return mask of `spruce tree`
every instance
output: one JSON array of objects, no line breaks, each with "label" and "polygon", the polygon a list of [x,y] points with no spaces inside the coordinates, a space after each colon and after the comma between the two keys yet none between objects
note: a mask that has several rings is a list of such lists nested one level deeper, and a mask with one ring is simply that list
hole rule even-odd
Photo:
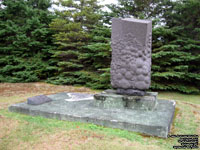
[{"label": "spruce tree", "polygon": [[[104,13],[104,22],[108,24],[111,24],[111,21],[112,17],[120,17],[124,18],[128,17],[132,17],[140,19],[153,19],[153,23],[159,23],[162,21],[163,21],[162,15],[170,8],[171,8],[171,4],[170,0],[129,0],[118,0],[118,4],[111,4],[107,5],[107,8],[111,11],[105,12]],[[157,21],[158,20],[160,21]]]},{"label": "spruce tree", "polygon": [[166,23],[166,27],[161,27],[154,29],[154,33],[153,57],[153,69],[152,75],[153,81],[152,88],[154,89],[171,90],[175,90],[187,93],[198,93],[200,90],[200,42],[199,30],[200,24],[199,20],[200,18],[198,14],[200,13],[199,6],[200,8],[200,2],[197,0],[189,0],[187,1],[179,1],[173,2],[173,11],[168,12],[165,16]]},{"label": "spruce tree", "polygon": [[45,79],[51,75],[55,70],[54,66],[50,66],[51,62],[49,59],[51,55],[49,51],[52,49],[52,31],[50,31],[48,25],[53,18],[53,15],[47,10],[51,5],[49,0],[16,0],[2,0],[1,4],[0,19],[0,69],[0,82],[25,82],[38,81],[42,79]]},{"label": "spruce tree", "polygon": [[89,82],[86,83],[87,86],[97,89],[106,89],[111,88],[110,83],[110,72],[111,52],[110,41],[111,33],[111,29],[102,25],[98,25],[92,30],[91,35],[92,37],[88,45],[84,46],[84,48],[87,53],[86,53],[83,55],[86,61],[84,61],[85,66],[87,66],[87,71],[82,74],[84,76],[87,78],[90,77]]},{"label": "spruce tree", "polygon": [[155,90],[174,90],[186,93],[198,93],[200,88],[200,67],[200,58],[199,54],[200,48],[199,29],[200,23],[199,25],[200,14],[199,10],[200,4],[199,0],[186,0],[173,1],[169,0],[157,1],[149,1],[147,0],[142,3],[140,3],[144,1],[139,1],[135,0],[131,1],[127,0],[118,0],[118,5],[110,5],[109,7],[112,11],[111,13],[107,13],[104,19],[106,23],[110,23],[110,17],[124,17],[147,18],[145,19],[151,18],[155,19],[158,18],[158,20],[153,20],[154,25],[162,23],[162,25],[153,26],[152,57],[152,84],[151,88]]},{"label": "spruce tree", "polygon": [[95,26],[99,24],[100,18],[99,10],[101,6],[98,4],[97,0],[78,0],[74,1],[70,0],[60,0],[59,3],[65,10],[55,12],[59,18],[54,19],[50,25],[51,29],[57,33],[54,34],[55,42],[58,48],[53,51],[53,55],[58,61],[57,65],[59,70],[58,75],[50,79],[49,78],[49,82],[57,84],[84,84],[91,81],[92,76],[92,72],[89,76],[88,71],[90,67],[90,63],[93,56],[91,56],[85,47],[91,41],[93,37],[92,33]]}]

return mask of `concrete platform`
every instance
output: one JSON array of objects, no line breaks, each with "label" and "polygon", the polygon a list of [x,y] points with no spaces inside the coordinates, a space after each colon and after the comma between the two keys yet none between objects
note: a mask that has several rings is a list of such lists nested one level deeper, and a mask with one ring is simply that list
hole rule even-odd
[{"label": "concrete platform", "polygon": [[53,100],[50,102],[39,105],[29,105],[25,102],[26,103],[21,103],[15,104],[9,107],[9,110],[13,112],[17,112],[34,116],[41,116],[49,118],[53,118],[63,120],[84,122],[93,123],[99,125],[105,126],[106,127],[117,128],[143,133],[149,135],[167,138],[173,118],[175,107],[175,101],[163,100],[158,100],[157,104],[155,109],[151,111],[133,110],[129,109],[124,109],[108,108],[110,109],[95,107],[95,101],[92,95],[88,94],[74,93],[59,93],[57,94],[47,96]]}]

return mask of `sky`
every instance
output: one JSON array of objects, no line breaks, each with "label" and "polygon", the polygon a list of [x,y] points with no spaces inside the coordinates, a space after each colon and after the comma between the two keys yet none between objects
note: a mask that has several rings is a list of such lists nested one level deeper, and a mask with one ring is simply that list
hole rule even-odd
[{"label": "sky", "polygon": [[[100,4],[106,5],[104,4],[117,4],[117,0],[97,0],[101,3]],[[58,9],[62,10],[63,9],[57,6],[53,5],[53,10],[54,9]],[[59,0],[53,0],[52,1],[56,2]],[[105,8],[103,8],[103,10],[108,10]],[[52,8],[50,9],[51,11],[52,9]]]},{"label": "sky", "polygon": [[111,4],[112,3],[117,4],[117,0],[99,0],[101,4]]},{"label": "sky", "polygon": [[[97,0],[102,4],[109,4],[113,3],[116,4],[117,2],[117,0]],[[59,0],[53,0],[55,2]]]}]

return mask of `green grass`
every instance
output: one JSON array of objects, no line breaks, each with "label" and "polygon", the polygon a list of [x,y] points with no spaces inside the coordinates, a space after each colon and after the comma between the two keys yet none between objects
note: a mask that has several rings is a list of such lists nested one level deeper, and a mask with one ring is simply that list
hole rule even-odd
[{"label": "green grass", "polygon": [[[141,135],[137,133],[131,132],[124,130],[108,128],[101,126],[100,126],[93,124],[89,124],[77,122],[62,121],[62,120],[49,119],[37,116],[30,116],[22,114],[10,112],[7,110],[0,110],[0,114],[8,118],[27,122],[30,124],[45,130],[46,132],[50,132],[54,130],[52,129],[58,128],[62,130],[78,129],[96,131],[107,134],[108,135],[112,135],[131,140],[143,141]],[[26,128],[25,129],[26,131]]]},{"label": "green grass", "polygon": [[[164,139],[162,138],[145,136],[141,134],[124,130],[108,128],[91,124],[82,123],[78,122],[73,122],[50,119],[39,117],[34,117],[17,113],[13,113],[8,111],[7,106],[0,107],[0,131],[1,129],[0,138],[0,150],[26,149],[75,149],[77,150],[82,149],[101,150],[113,149],[117,150],[132,149],[141,150],[145,149],[166,150],[172,150],[173,145],[178,145],[177,138],[172,138]],[[159,92],[159,98],[166,99],[173,99],[177,101],[176,108],[176,114],[173,122],[173,126],[172,130],[170,134],[200,134],[200,106],[195,104],[200,104],[200,95],[186,95],[178,93],[172,92]],[[10,105],[10,104],[22,101],[16,92],[16,95],[9,97],[0,97],[0,106],[6,103],[6,104]],[[44,147],[48,145],[50,147]]]},{"label": "green grass", "polygon": [[[17,139],[20,141],[31,144],[32,143],[37,143],[40,137],[40,135],[44,135],[53,134],[57,131],[61,131],[80,130],[84,131],[85,130],[94,132],[97,134],[106,136],[108,139],[106,140],[111,140],[113,137],[118,138],[124,138],[130,141],[134,142],[138,142],[144,146],[152,145],[153,146],[157,146],[161,149],[172,149],[172,145],[177,145],[177,139],[163,139],[161,138],[144,136],[138,133],[128,131],[124,130],[108,128],[103,127],[92,124],[88,124],[76,122],[62,121],[53,119],[49,119],[40,117],[34,117],[16,113],[12,113],[7,110],[3,109],[4,110],[0,110],[0,115],[12,120],[16,120],[20,122],[20,124],[15,132],[14,130],[10,135],[3,139],[2,144],[1,142],[0,147],[4,147],[10,143],[13,139]],[[191,111],[191,106],[187,106],[186,104],[178,103],[178,107],[180,110],[179,115],[184,115],[185,120],[182,118],[175,118],[174,122],[175,130],[173,134],[197,134],[196,130],[200,125],[195,122],[195,118]]]},{"label": "green grass", "polygon": [[200,106],[200,95],[192,95],[184,94],[176,92],[159,92],[158,98],[163,99],[175,100],[187,102],[195,104],[199,104]]}]

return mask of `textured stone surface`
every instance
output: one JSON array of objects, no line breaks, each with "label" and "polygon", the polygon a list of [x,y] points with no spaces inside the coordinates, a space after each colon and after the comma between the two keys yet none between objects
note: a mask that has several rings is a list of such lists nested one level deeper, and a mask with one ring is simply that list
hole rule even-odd
[{"label": "textured stone surface", "polygon": [[93,106],[95,101],[93,99],[89,100],[84,100],[68,101],[64,100],[68,98],[68,94],[57,94],[56,98],[51,95],[48,96],[53,97],[51,102],[40,105],[29,105],[26,103],[20,103],[10,106],[9,110],[13,112],[17,112],[31,115],[36,116],[41,116],[49,118],[53,118],[63,120],[84,122],[88,123],[87,122],[108,127],[124,129],[131,131],[134,131],[150,135],[166,138],[169,132],[174,112],[175,105],[175,101],[158,100],[158,103],[156,107],[153,111],[145,111],[126,109],[104,109]]},{"label": "textured stone surface", "polygon": [[143,96],[134,96],[122,95],[116,94],[116,91],[112,92],[107,92],[109,93],[103,92],[99,94],[95,94],[94,97],[95,101],[94,105],[100,108],[115,109],[113,108],[122,109],[129,109],[138,110],[149,111],[154,110],[157,104],[157,93],[155,92],[148,92]]},{"label": "textured stone surface", "polygon": [[117,89],[116,93],[118,94],[127,95],[140,96],[144,96],[146,92],[145,91],[130,89]]},{"label": "textured stone surface", "polygon": [[52,101],[52,99],[44,95],[39,95],[37,96],[31,97],[27,99],[27,104],[32,105],[38,105]]},{"label": "textured stone surface", "polygon": [[112,50],[111,74],[111,84],[113,88],[126,89],[132,89],[145,90],[149,88],[151,83],[150,77],[151,69],[151,52],[152,30],[152,22],[147,20],[142,20],[127,18],[126,19],[114,18],[112,21]]}]

